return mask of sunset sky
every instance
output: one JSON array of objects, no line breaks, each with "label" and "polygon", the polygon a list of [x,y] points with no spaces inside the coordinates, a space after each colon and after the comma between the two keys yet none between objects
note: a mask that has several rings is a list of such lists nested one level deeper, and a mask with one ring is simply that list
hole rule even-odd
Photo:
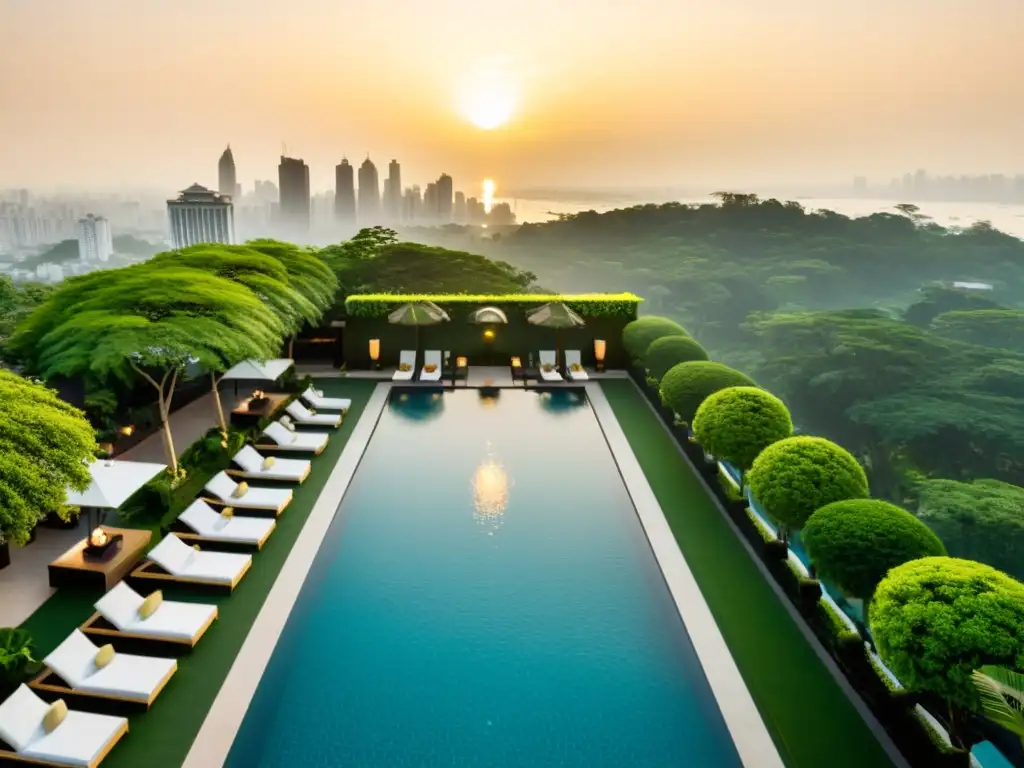
[{"label": "sunset sky", "polygon": [[[443,171],[460,180],[494,177],[502,189],[553,186],[568,188],[839,181],[864,173],[877,182],[919,167],[942,173],[1024,172],[1024,0],[1010,0],[477,0],[0,0],[0,125],[0,187],[181,188],[194,181],[215,185],[217,156],[229,141],[245,188],[256,178],[274,178],[282,144],[310,164],[314,190],[333,185],[333,167],[345,153],[358,164],[368,151],[382,170],[393,156],[401,161],[406,184],[427,182]],[[466,114],[499,112],[513,96],[516,104],[509,121],[491,131],[475,127]]]}]

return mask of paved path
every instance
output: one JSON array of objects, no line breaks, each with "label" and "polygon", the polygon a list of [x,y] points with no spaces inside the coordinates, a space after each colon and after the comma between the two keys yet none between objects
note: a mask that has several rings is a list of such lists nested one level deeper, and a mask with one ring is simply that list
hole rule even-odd
[{"label": "paved path", "polygon": [[[172,413],[170,417],[171,429],[176,452],[179,457],[192,444],[218,423],[216,406],[211,392]],[[134,447],[117,456],[118,459],[133,461],[167,463],[162,431],[158,431]],[[240,398],[236,396],[232,387],[226,384],[222,388],[221,397],[226,419]]]},{"label": "paved path", "polygon": [[48,584],[48,564],[65,552],[85,535],[85,524],[80,524],[77,528],[69,530],[38,528],[36,541],[24,547],[11,547],[11,564],[0,571],[0,627],[14,627],[22,623],[55,592]]}]

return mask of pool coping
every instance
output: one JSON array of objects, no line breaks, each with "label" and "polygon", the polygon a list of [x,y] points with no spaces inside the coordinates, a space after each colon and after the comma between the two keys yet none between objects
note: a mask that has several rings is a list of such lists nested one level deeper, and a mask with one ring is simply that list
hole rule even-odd
[{"label": "pool coping", "polygon": [[785,768],[779,753],[678,544],[658,501],[599,383],[586,384],[586,392],[623,481],[690,639],[744,768]]},{"label": "pool coping", "polygon": [[382,382],[376,386],[293,546],[229,671],[183,763],[183,768],[218,768],[225,763],[243,720],[314,560],[347,491],[386,404],[391,387],[391,382]]}]

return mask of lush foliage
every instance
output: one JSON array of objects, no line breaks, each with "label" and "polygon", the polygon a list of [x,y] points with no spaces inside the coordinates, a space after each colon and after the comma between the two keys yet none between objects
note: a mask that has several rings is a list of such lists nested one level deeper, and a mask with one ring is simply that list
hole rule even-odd
[{"label": "lush foliage", "polygon": [[972,678],[980,699],[982,712],[986,718],[995,724],[1017,735],[1024,746],[1024,674],[1000,667],[988,665],[974,672]]},{"label": "lush foliage", "polygon": [[669,370],[679,363],[708,360],[708,353],[700,344],[688,336],[670,335],[655,339],[647,348],[643,362],[649,376],[659,382]]},{"label": "lush foliage", "polygon": [[953,556],[987,563],[1020,579],[1024,579],[1024,488],[989,479],[965,483],[951,480],[935,479],[920,482],[916,488],[918,503],[917,516],[939,535]]},{"label": "lush foliage", "polygon": [[0,355],[2,355],[6,340],[11,335],[19,322],[29,315],[33,309],[45,300],[53,291],[52,286],[35,283],[14,283],[11,278],[5,275],[0,275]]},{"label": "lush foliage", "polygon": [[649,346],[657,339],[668,336],[690,336],[683,327],[674,321],[663,317],[647,316],[634,320],[625,326],[622,336],[623,346],[632,359],[640,362],[644,361]]},{"label": "lush foliage", "polygon": [[33,639],[28,631],[20,628],[0,628],[0,684],[8,686],[22,682],[27,676],[28,670],[36,665],[34,645]]},{"label": "lush foliage", "polygon": [[692,426],[694,437],[708,453],[744,471],[750,468],[757,456],[771,444],[791,436],[793,427],[789,411],[783,402],[770,393],[756,387],[729,387],[710,395],[697,409]]},{"label": "lush foliage", "polygon": [[879,585],[872,603],[870,625],[882,659],[906,687],[940,696],[955,706],[976,711],[979,706],[978,694],[972,682],[972,672],[988,664],[1024,670],[1024,585],[1003,573],[983,564],[946,557],[930,557],[909,562],[892,569]]},{"label": "lush foliage", "polygon": [[694,361],[679,364],[670,369],[662,379],[659,391],[663,404],[672,410],[683,423],[691,424],[698,409],[705,399],[716,392],[731,387],[757,386],[750,378],[740,372],[719,363],[707,361]]},{"label": "lush foliage", "polygon": [[443,308],[447,305],[508,305],[519,306],[526,310],[550,302],[562,302],[582,317],[625,316],[635,315],[640,299],[630,294],[492,294],[378,294],[351,295],[345,301],[348,314],[357,317],[383,317],[403,304],[421,301],[430,301]]},{"label": "lush foliage", "polygon": [[919,558],[945,555],[946,551],[938,537],[925,525],[908,512],[885,501],[866,499],[856,499],[831,503],[814,512],[801,530],[801,539],[820,577],[834,584],[851,597],[867,600],[891,568]]},{"label": "lush foliage", "polygon": [[772,519],[786,530],[801,529],[813,513],[825,505],[844,500],[867,498],[868,486],[865,472],[855,458],[841,447],[822,437],[796,436],[779,441],[767,447],[753,462],[748,477],[750,489]]},{"label": "lush foliage", "polygon": [[92,479],[85,461],[92,459],[97,448],[94,431],[82,413],[58,398],[54,391],[4,370],[0,370],[0,538],[16,544],[25,544],[39,521],[48,514],[64,510],[67,486],[84,491]]}]

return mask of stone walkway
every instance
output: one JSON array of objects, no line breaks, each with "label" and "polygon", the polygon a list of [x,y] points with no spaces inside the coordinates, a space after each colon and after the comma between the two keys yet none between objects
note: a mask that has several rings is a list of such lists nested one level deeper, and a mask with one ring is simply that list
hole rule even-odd
[{"label": "stone walkway", "polygon": [[[216,407],[212,393],[203,396],[174,412],[170,416],[171,428],[176,452],[179,457],[192,444],[218,423]],[[167,463],[162,431],[158,431],[116,458],[122,460],[146,462]],[[220,393],[226,419],[241,397],[236,395],[230,384],[224,384]]]}]

